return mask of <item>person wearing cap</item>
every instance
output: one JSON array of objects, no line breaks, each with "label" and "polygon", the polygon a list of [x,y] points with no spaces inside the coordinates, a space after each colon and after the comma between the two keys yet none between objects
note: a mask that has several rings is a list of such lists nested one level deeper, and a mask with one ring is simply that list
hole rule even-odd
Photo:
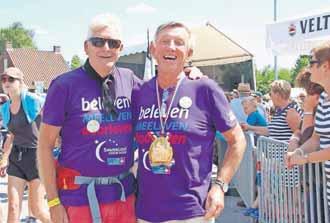
[{"label": "person wearing cap", "polygon": [[232,100],[231,100],[230,104],[231,108],[239,122],[240,123],[246,122],[247,116],[244,111],[243,108],[242,103],[242,99],[251,95],[251,91],[249,83],[239,83],[238,87],[237,89],[239,93],[239,97]]},{"label": "person wearing cap", "polygon": [[1,107],[1,113],[3,120],[3,126],[8,129],[9,133],[4,144],[4,152],[3,157],[0,163],[0,173],[3,177],[7,168],[8,180],[8,222],[19,222],[20,211],[25,185],[27,184],[29,188],[29,203],[33,215],[42,222],[50,222],[50,217],[44,206],[44,189],[40,181],[36,161],[36,150],[39,131],[38,126],[40,119],[40,112],[43,105],[43,100],[35,94],[28,92],[23,80],[23,74],[18,68],[12,67],[8,67],[1,76],[2,90],[9,95],[10,100],[6,101]]}]

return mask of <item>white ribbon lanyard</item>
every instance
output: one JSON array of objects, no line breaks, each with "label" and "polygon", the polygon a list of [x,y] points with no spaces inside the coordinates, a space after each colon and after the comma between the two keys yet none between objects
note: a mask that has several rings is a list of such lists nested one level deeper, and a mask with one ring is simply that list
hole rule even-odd
[{"label": "white ribbon lanyard", "polygon": [[181,72],[178,77],[179,79],[177,83],[172,97],[168,108],[167,109],[166,113],[165,111],[165,116],[164,121],[162,115],[163,115],[161,111],[162,111],[160,100],[160,96],[159,89],[158,81],[156,78],[156,90],[157,98],[159,113],[159,118],[161,126],[161,134],[165,135],[165,129],[166,123],[168,119],[170,111],[172,107],[173,102],[177,93],[177,91],[181,83],[185,76],[184,72]]}]

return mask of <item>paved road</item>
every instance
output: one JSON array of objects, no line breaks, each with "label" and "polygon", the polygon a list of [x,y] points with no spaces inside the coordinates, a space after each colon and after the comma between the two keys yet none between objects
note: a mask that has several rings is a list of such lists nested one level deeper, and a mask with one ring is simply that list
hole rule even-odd
[{"label": "paved road", "polygon": [[[236,206],[236,204],[239,199],[240,198],[236,197],[226,196],[225,201],[225,209],[221,216],[216,220],[216,223],[252,223],[251,219],[244,216],[242,214],[243,209]],[[0,205],[2,209],[4,214],[4,219],[0,222],[6,222],[7,214],[7,192],[6,194],[7,187],[6,178],[1,178],[0,181]],[[28,214],[27,202],[27,198],[26,193],[24,196],[22,210],[21,217],[22,221],[20,222],[24,222],[23,220]]]}]

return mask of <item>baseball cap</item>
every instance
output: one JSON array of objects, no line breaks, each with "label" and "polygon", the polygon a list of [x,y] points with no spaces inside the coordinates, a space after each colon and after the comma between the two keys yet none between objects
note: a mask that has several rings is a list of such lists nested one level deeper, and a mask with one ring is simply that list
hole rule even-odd
[{"label": "baseball cap", "polygon": [[6,69],[1,75],[6,75],[10,77],[14,77],[12,78],[23,80],[23,76],[24,76],[21,70],[15,67],[10,67]]},{"label": "baseball cap", "polygon": [[262,97],[263,96],[261,92],[257,91],[256,91],[251,94],[251,95],[255,97]]}]

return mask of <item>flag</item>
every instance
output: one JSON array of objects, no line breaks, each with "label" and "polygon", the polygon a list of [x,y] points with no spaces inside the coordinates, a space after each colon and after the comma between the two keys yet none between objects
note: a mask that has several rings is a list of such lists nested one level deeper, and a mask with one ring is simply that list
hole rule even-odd
[{"label": "flag", "polygon": [[147,32],[147,51],[145,61],[145,67],[143,80],[146,81],[150,80],[151,78],[155,76],[155,69],[153,61],[151,55],[149,51],[149,29]]}]

